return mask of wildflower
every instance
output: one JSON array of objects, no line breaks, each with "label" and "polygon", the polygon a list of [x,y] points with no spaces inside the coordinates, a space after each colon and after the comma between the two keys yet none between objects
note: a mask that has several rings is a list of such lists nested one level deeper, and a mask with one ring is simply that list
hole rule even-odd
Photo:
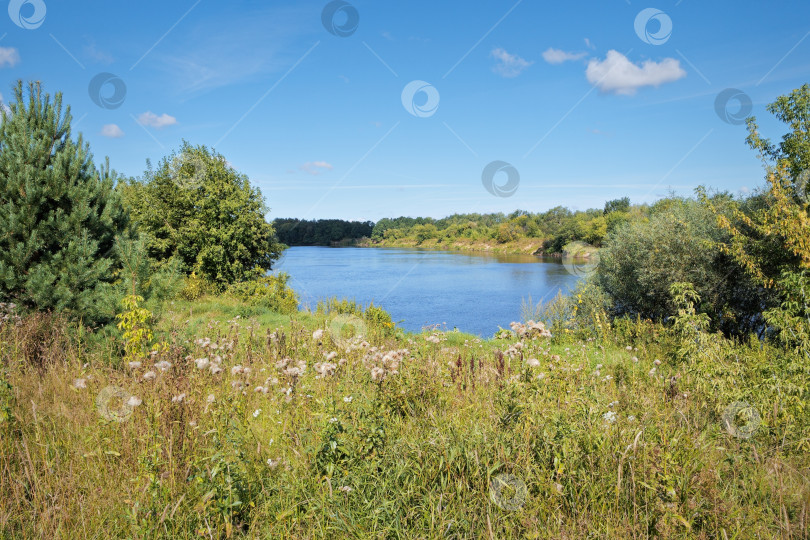
[{"label": "wildflower", "polygon": [[604,379],[605,382],[612,380],[612,376],[608,374],[608,375],[605,376]]},{"label": "wildflower", "polygon": [[338,365],[341,366],[345,365],[347,362],[348,361],[344,358],[342,358],[338,361]]},{"label": "wildflower", "polygon": [[345,396],[343,399],[344,402],[347,403],[351,403],[353,399],[353,397],[351,396]]},{"label": "wildflower", "polygon": [[236,365],[231,368],[230,373],[231,371],[231,375],[236,375],[241,373],[245,370],[244,369],[241,365]]},{"label": "wildflower", "polygon": [[333,351],[325,355],[325,358],[327,362],[330,362],[337,357],[337,353]]},{"label": "wildflower", "polygon": [[171,363],[165,360],[163,360],[157,363],[156,363],[154,367],[155,367],[161,371],[165,371],[164,372],[172,367]]},{"label": "wildflower", "polygon": [[541,372],[537,377],[538,380],[543,380],[546,376],[547,375],[543,372]]},{"label": "wildflower", "polygon": [[186,396],[186,394],[184,393],[179,394],[179,395],[172,397],[172,403],[182,403],[183,399],[184,400]]},{"label": "wildflower", "polygon": [[241,390],[244,388],[244,384],[241,380],[235,380],[231,382],[231,384],[232,388],[236,389]]},{"label": "wildflower", "polygon": [[127,402],[127,405],[131,407],[136,407],[141,405],[143,401],[139,398],[133,395],[134,396],[130,396]]},{"label": "wildflower", "polygon": [[636,417],[633,415],[631,415],[627,417],[627,420],[631,422],[634,421],[635,421]]},{"label": "wildflower", "polygon": [[80,379],[75,379],[73,382],[73,386],[78,389],[82,389],[86,388],[86,379],[82,378],[78,378]]},{"label": "wildflower", "polygon": [[632,360],[634,363],[638,363],[639,360],[638,359],[635,355],[634,357],[633,355]]},{"label": "wildflower", "polygon": [[334,417],[331,417],[329,421],[330,423],[334,423],[338,422],[338,419]]},{"label": "wildflower", "polygon": [[312,336],[313,340],[318,341],[320,341],[323,337],[323,333],[324,333],[323,329],[318,329],[313,332]]},{"label": "wildflower", "polygon": [[352,488],[348,486],[341,486],[338,490],[346,493],[348,493],[352,491]]},{"label": "wildflower", "polygon": [[254,392],[261,392],[266,394],[268,390],[267,387],[263,386],[257,386],[254,388]]},{"label": "wildflower", "polygon": [[532,359],[527,360],[527,364],[531,367],[537,367],[540,365],[540,361],[539,360],[535,358],[530,358]]},{"label": "wildflower", "polygon": [[286,368],[287,366],[291,361],[292,360],[288,358],[284,358],[276,363],[275,366],[278,370],[282,370]]},{"label": "wildflower", "polygon": [[372,381],[376,382],[380,381],[384,378],[385,374],[385,370],[379,367],[374,367],[371,371],[371,375]]},{"label": "wildflower", "polygon": [[204,358],[200,358],[195,360],[196,367],[199,369],[204,369],[210,365],[210,360],[206,357]]},{"label": "wildflower", "polygon": [[215,400],[215,395],[213,394],[209,394],[206,400],[209,404],[214,402]]},{"label": "wildflower", "polygon": [[215,375],[222,372],[223,371],[222,368],[216,365],[211,365],[210,367],[211,373]]},{"label": "wildflower", "polygon": [[143,375],[143,379],[146,380],[152,380],[156,378],[156,373],[153,371],[148,371]]},{"label": "wildflower", "polygon": [[253,413],[253,417],[256,418],[260,415],[261,411],[261,409],[256,409]]},{"label": "wildflower", "polygon": [[131,369],[136,369],[141,367],[142,363],[139,361],[132,361],[128,363],[128,367]]},{"label": "wildflower", "polygon": [[633,346],[629,346],[629,345],[624,348],[628,351],[632,351],[633,348],[631,347]]},{"label": "wildflower", "polygon": [[279,459],[273,460],[272,458],[268,458],[267,461],[267,465],[271,468],[275,468],[280,464],[281,460]]},{"label": "wildflower", "polygon": [[595,369],[598,370],[600,370],[603,366],[602,364],[598,364]]},{"label": "wildflower", "polygon": [[615,422],[617,417],[616,413],[612,411],[609,411],[604,414],[603,415],[603,419],[606,421],[610,423]]},{"label": "wildflower", "polygon": [[662,364],[661,360],[657,359],[654,362],[654,364],[657,366]]},{"label": "wildflower", "polygon": [[654,376],[656,372],[656,368],[654,367],[649,371],[648,375],[652,377],[653,376]]}]

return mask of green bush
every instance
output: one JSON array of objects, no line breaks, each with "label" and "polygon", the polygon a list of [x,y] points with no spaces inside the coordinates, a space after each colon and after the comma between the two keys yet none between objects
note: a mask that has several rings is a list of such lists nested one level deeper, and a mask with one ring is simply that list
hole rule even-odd
[{"label": "green bush", "polygon": [[608,237],[600,254],[601,260],[596,273],[596,283],[613,299],[615,315],[637,315],[644,319],[663,320],[676,311],[670,293],[670,285],[679,282],[695,283],[702,302],[697,311],[709,314],[714,328],[729,334],[742,334],[755,329],[761,324],[762,305],[770,301],[766,292],[756,286],[742,268],[718,248],[719,243],[727,240],[727,234],[719,228],[711,211],[697,201],[684,199],[671,198],[659,201],[653,209],[649,222],[635,221],[620,227]]},{"label": "green bush", "polygon": [[280,313],[295,313],[298,308],[298,298],[296,294],[287,284],[290,278],[285,272],[274,275],[266,276],[256,279],[235,283],[228,288],[227,293],[247,303],[271,309]]}]

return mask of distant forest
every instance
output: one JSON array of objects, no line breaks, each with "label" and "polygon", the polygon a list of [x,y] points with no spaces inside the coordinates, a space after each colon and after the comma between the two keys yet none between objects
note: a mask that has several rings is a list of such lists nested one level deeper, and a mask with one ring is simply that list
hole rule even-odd
[{"label": "distant forest", "polygon": [[274,220],[273,224],[279,241],[289,246],[314,246],[351,245],[364,238],[370,238],[374,227],[374,222],[347,221],[336,219],[304,220],[289,218],[279,218]]},{"label": "distant forest", "polygon": [[[563,207],[557,207],[541,213],[532,213],[519,210],[509,214],[500,213],[482,214],[456,214],[440,219],[425,217],[384,218],[376,223],[326,219],[320,220],[276,219],[273,223],[280,242],[289,245],[348,245],[360,243],[367,245],[408,245],[437,247],[452,243],[482,243],[494,245],[507,244],[523,239],[536,241],[546,253],[560,253],[568,242],[583,241],[599,247],[606,235],[623,223],[647,218],[651,209],[648,205],[631,205],[628,197],[607,201],[602,209],[572,211]],[[666,200],[658,205],[666,205]]]}]

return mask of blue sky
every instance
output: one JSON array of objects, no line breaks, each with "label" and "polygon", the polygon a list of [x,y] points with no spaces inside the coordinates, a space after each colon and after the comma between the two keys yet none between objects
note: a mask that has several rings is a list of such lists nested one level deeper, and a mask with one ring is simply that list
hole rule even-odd
[{"label": "blue sky", "polygon": [[[82,131],[98,160],[109,155],[113,167],[126,175],[141,176],[147,158],[156,162],[185,140],[214,147],[264,192],[272,217],[372,219],[402,215],[439,217],[457,212],[540,211],[559,205],[582,209],[602,206],[605,200],[628,195],[636,203],[652,201],[672,191],[688,195],[699,184],[739,193],[763,184],[761,165],[744,143],[745,127],[735,122],[741,101],[730,99],[725,122],[715,110],[717,95],[729,88],[740,89],[767,135],[777,138],[785,131],[764,109],[767,103],[810,80],[810,3],[793,1],[749,2],[662,1],[654,3],[620,0],[553,2],[354,2],[348,3],[187,0],[129,2],[12,0],[0,36],[0,91],[7,100],[16,79],[42,81],[47,92],[62,91],[74,117],[74,131]],[[520,177],[512,194],[485,190],[481,171],[494,160],[510,164]],[[330,30],[322,23],[325,8],[335,11]],[[504,171],[492,179],[497,189],[508,181]],[[403,98],[406,86],[424,90]]]}]

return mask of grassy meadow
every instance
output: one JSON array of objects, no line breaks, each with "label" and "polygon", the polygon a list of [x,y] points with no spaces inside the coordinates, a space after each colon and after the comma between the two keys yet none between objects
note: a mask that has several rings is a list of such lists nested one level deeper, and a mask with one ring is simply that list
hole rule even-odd
[{"label": "grassy meadow", "polygon": [[[283,315],[222,296],[167,303],[157,316],[131,305],[121,331],[109,327],[90,334],[54,315],[38,314],[20,318],[7,305],[0,332],[0,536],[7,538],[339,538],[806,538],[810,524],[810,433],[806,407],[807,371],[779,351],[757,343],[734,345],[708,334],[690,335],[639,320],[614,326],[601,320],[596,333],[552,325],[552,338],[539,326],[518,325],[488,341],[456,332],[425,331],[416,335],[329,308]],[[778,373],[774,386],[762,381]]]}]

